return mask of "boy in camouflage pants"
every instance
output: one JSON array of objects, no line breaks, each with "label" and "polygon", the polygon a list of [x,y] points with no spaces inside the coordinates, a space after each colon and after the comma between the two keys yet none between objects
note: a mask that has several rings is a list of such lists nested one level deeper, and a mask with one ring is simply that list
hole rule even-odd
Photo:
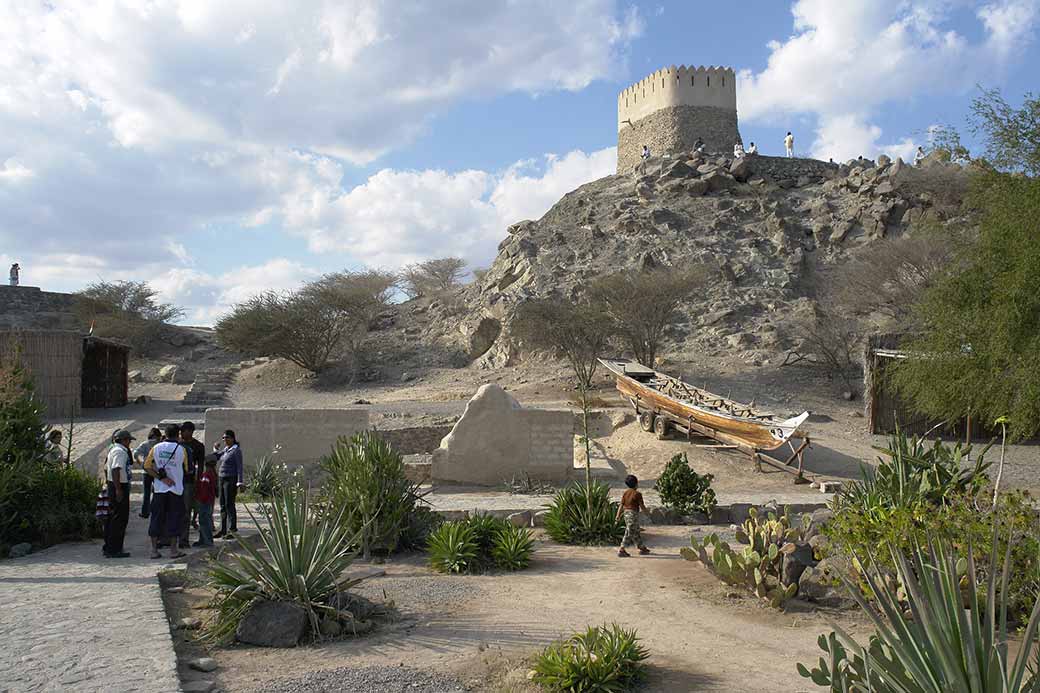
[{"label": "boy in camouflage pants", "polygon": [[624,515],[625,525],[625,533],[618,551],[618,557],[629,557],[630,555],[624,548],[629,545],[635,545],[638,549],[640,554],[649,554],[650,551],[643,542],[639,520],[639,512],[647,510],[641,492],[637,491],[638,479],[633,475],[628,475],[625,479],[625,483],[628,488],[623,495],[617,512],[616,519]]}]

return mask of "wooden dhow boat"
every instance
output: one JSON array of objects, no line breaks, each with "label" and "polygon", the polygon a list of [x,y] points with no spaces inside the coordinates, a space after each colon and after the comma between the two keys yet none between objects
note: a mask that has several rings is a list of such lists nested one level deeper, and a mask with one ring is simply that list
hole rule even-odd
[{"label": "wooden dhow boat", "polygon": [[[786,419],[756,409],[753,404],[743,404],[704,390],[630,360],[614,359],[599,359],[600,363],[615,376],[617,389],[631,403],[644,430],[655,432],[660,439],[666,437],[672,429],[685,433],[690,440],[694,436],[710,438],[716,442],[712,447],[736,448],[753,457],[757,463],[765,462],[793,473],[792,464],[797,462],[797,477],[802,478],[803,451],[809,446],[809,436],[800,428],[811,415],[808,411]],[[766,454],[787,444],[792,454],[784,461]],[[793,441],[797,439],[800,443],[796,448]]]}]

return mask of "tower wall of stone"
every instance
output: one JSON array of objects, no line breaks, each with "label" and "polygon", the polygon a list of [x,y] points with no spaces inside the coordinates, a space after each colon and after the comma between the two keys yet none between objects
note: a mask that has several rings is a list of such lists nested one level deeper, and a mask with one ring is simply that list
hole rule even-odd
[{"label": "tower wall of stone", "polygon": [[735,110],[705,106],[675,106],[661,109],[623,129],[618,134],[618,150],[617,173],[630,171],[639,163],[643,144],[649,146],[653,156],[692,150],[698,137],[704,141],[706,150],[710,152],[732,153],[733,143],[742,142],[737,125],[737,115]]},{"label": "tower wall of stone", "polygon": [[671,66],[657,71],[618,94],[618,172],[629,170],[638,163],[642,145],[647,144],[654,156],[692,149],[698,137],[704,141],[707,149],[714,152],[732,152],[733,145],[741,140],[738,127],[736,105],[736,76],[732,69],[723,67],[703,67]]}]

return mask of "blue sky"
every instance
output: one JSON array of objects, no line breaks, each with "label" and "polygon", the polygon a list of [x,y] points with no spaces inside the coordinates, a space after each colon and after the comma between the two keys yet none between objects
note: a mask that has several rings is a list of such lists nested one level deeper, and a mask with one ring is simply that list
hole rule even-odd
[{"label": "blue sky", "polygon": [[617,91],[654,70],[672,64],[728,65],[738,71],[740,133],[766,153],[779,152],[785,130],[795,131],[797,151],[820,158],[908,154],[936,124],[963,125],[977,84],[1000,88],[1013,103],[1035,85],[1040,0],[831,0],[625,3],[612,0],[408,3],[361,0],[253,3],[175,0],[48,4],[17,0],[0,8],[0,263],[21,262],[24,283],[68,292],[96,279],[147,279],[169,300],[186,307],[186,322],[209,323],[235,302],[264,289],[287,289],[322,272],[366,266],[393,268],[424,258],[460,254],[476,267],[489,263],[508,223],[539,216],[568,189],[614,171]]}]

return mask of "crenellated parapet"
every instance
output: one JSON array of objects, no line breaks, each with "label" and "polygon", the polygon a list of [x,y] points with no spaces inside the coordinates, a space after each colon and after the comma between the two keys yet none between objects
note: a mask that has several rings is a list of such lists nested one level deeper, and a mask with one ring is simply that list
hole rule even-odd
[{"label": "crenellated parapet", "polygon": [[618,128],[622,128],[663,108],[678,106],[705,106],[736,111],[736,75],[730,67],[673,66],[658,70],[620,92],[618,96]]},{"label": "crenellated parapet", "polygon": [[642,146],[648,146],[653,156],[691,150],[700,139],[708,151],[731,153],[734,144],[742,142],[738,128],[736,102],[736,74],[731,68],[719,66],[672,66],[660,69],[618,93],[618,172],[630,170],[638,163]]}]

